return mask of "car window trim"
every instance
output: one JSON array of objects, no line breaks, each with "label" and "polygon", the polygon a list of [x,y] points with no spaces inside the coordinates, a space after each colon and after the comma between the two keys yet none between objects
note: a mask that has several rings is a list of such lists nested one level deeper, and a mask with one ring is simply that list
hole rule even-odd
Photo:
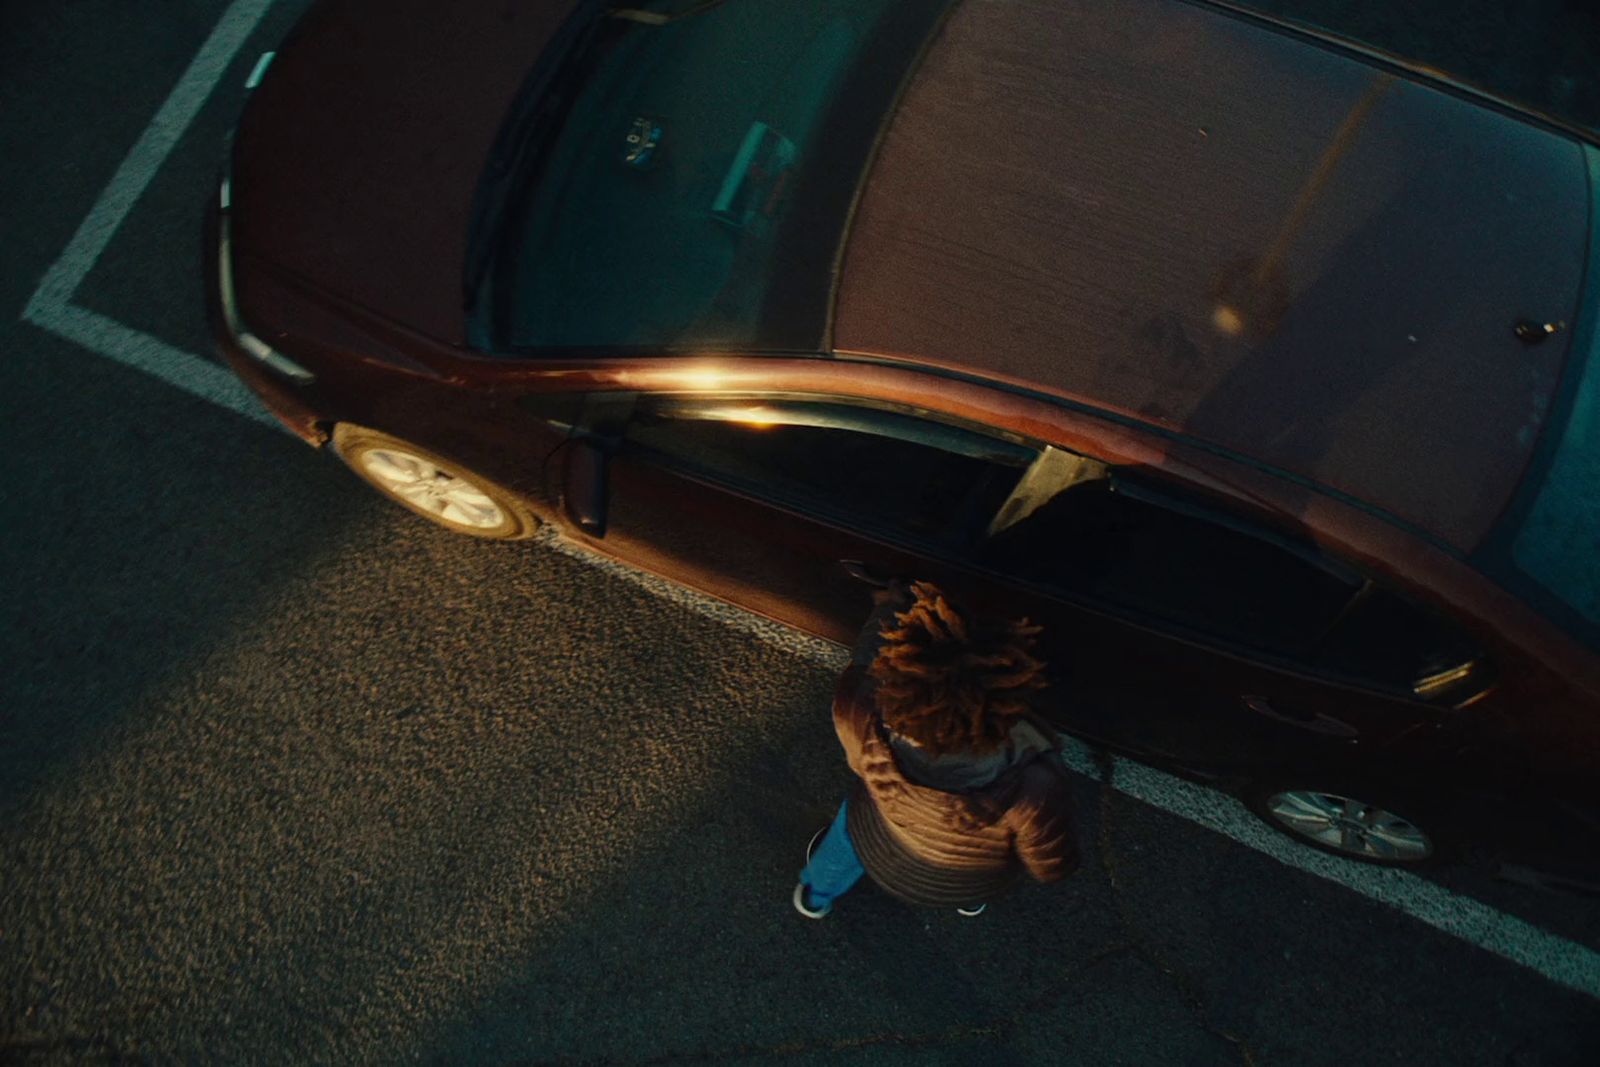
[{"label": "car window trim", "polygon": [[[1149,484],[1127,474],[1125,470],[1113,469],[1111,476],[1111,491],[1159,508],[1227,529],[1282,550],[1295,558],[1352,587],[1352,599],[1359,595],[1368,578],[1358,570],[1326,554],[1311,544],[1300,542],[1265,525],[1234,516],[1220,509]],[[1348,601],[1336,618],[1350,606]]]},{"label": "car window trim", "polygon": [[836,350],[829,355],[834,362],[904,369],[909,363],[922,373],[1044,403],[1068,413],[1079,415],[1213,456],[1334,501],[1375,518],[1455,560],[1467,560],[1468,554],[1438,535],[1396,513],[1314,479],[1177,430],[1035,387],[952,367],[851,350]]},{"label": "car window trim", "polygon": [[[936,557],[959,563],[965,560],[959,549],[986,526],[994,516],[987,514],[972,522],[971,529],[952,529],[947,540],[935,540],[828,507],[815,498],[780,491],[736,477],[724,476],[690,460],[675,456],[630,438],[627,447],[647,453],[650,461],[699,483],[731,492],[760,503],[770,505],[805,519],[822,522],[849,533],[878,539],[891,546],[928,552]],[[736,392],[673,391],[636,394],[629,413],[653,413],[658,401],[775,401],[851,407],[914,418],[992,442],[995,446],[1031,454],[1016,469],[1024,472],[1043,445],[1034,445],[1017,434],[985,432],[969,422],[916,406],[838,394],[743,390]],[[941,447],[913,437],[886,433],[881,436],[934,448]]]},{"label": "car window trim", "polygon": [[[721,421],[755,425],[796,426],[857,432],[916,444],[959,455],[1025,470],[1034,461],[1039,449],[909,409],[895,410],[898,406],[846,401],[814,396],[766,394],[740,396],[724,394],[713,397],[671,396],[665,404],[650,404],[652,416],[707,421]],[[861,419],[842,418],[787,409],[831,407],[868,411]],[[912,421],[939,428],[937,433],[892,432]],[[975,443],[951,447],[953,437],[971,438]],[[737,408],[749,404],[767,405],[766,409]],[[874,426],[874,415],[891,417]]]}]

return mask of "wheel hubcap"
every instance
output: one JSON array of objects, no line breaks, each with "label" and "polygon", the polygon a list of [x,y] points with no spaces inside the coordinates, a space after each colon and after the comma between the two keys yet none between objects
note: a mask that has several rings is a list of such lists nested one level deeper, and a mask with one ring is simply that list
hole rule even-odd
[{"label": "wheel hubcap", "polygon": [[390,493],[450,524],[474,529],[490,529],[502,525],[506,518],[499,506],[476,485],[420,456],[396,449],[372,449],[359,456],[364,471]]},{"label": "wheel hubcap", "polygon": [[1370,859],[1406,862],[1424,859],[1433,852],[1430,837],[1413,823],[1380,807],[1334,793],[1310,791],[1289,791],[1273,795],[1267,802],[1267,810],[1280,825],[1307,839],[1348,854]]}]

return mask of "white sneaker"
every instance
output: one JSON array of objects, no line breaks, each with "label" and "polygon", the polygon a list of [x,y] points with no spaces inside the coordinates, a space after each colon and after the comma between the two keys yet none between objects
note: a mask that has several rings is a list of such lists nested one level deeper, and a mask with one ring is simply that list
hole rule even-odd
[{"label": "white sneaker", "polygon": [[807,901],[807,887],[802,883],[797,883],[793,895],[792,902],[795,909],[802,915],[808,918],[819,920],[826,917],[831,911],[831,904],[820,908],[812,908]]},{"label": "white sneaker", "polygon": [[807,864],[809,864],[814,853],[815,849],[830,828],[830,826],[825,826],[814,833],[807,846],[805,855]]}]

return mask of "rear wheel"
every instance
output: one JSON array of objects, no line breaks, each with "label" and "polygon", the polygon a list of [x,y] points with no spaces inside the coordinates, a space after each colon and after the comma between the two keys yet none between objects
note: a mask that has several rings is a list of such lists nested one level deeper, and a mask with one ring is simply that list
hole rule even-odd
[{"label": "rear wheel", "polygon": [[1366,863],[1405,868],[1419,868],[1437,863],[1448,846],[1437,825],[1411,802],[1389,797],[1367,785],[1352,783],[1325,783],[1313,780],[1255,784],[1245,796],[1246,804],[1269,825],[1314,848]]},{"label": "rear wheel", "polygon": [[333,433],[334,450],[350,469],[382,494],[410,510],[454,532],[487,539],[511,540],[529,537],[538,529],[539,520],[508,490],[432,452],[382,432],[348,424],[338,424]]}]

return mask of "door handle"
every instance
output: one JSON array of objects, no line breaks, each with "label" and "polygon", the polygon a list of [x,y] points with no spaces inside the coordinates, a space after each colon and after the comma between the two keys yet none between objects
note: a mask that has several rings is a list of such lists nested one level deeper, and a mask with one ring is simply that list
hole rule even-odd
[{"label": "door handle", "polygon": [[1360,736],[1360,731],[1346,722],[1321,713],[1311,713],[1295,710],[1280,710],[1264,697],[1249,694],[1241,696],[1241,702],[1246,709],[1256,714],[1293,727],[1345,740],[1354,740]]},{"label": "door handle", "polygon": [[875,588],[887,588],[892,582],[892,576],[883,573],[859,560],[839,560],[841,567],[853,578]]},{"label": "door handle", "polygon": [[607,525],[608,499],[608,454],[596,441],[581,437],[569,441],[565,446],[567,450],[563,466],[563,505],[568,518],[582,531],[596,538],[604,538]]}]

